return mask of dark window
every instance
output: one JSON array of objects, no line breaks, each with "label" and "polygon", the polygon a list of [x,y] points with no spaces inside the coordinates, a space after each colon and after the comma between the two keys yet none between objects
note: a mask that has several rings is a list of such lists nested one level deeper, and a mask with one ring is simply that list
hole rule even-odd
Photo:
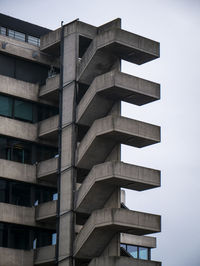
[{"label": "dark window", "polygon": [[3,247],[7,247],[8,241],[7,241],[8,239],[7,238],[8,234],[7,227],[2,223],[0,223],[0,246]]},{"label": "dark window", "polygon": [[13,103],[12,98],[0,95],[0,115],[11,117],[12,115],[12,107]]},{"label": "dark window", "polygon": [[9,244],[9,248],[20,249],[30,249],[30,245],[29,241],[30,237],[29,239],[30,230],[27,229],[16,225],[12,226],[11,224],[9,231],[9,240],[8,238]]},{"label": "dark window", "polygon": [[6,180],[0,179],[0,202],[2,202],[7,203],[8,201],[8,192],[9,194],[8,187],[8,182]]},{"label": "dark window", "polygon": [[26,164],[30,164],[31,162],[31,148],[32,148],[30,144],[24,142],[19,140],[10,140],[9,142],[12,148],[11,151],[11,160],[18,162],[24,163]]},{"label": "dark window", "polygon": [[14,117],[20,119],[27,121],[28,121],[32,122],[33,118],[33,107],[32,103],[27,102],[19,100],[15,100],[14,103]]},{"label": "dark window", "polygon": [[10,187],[11,199],[9,203],[16,205],[24,206],[29,207],[31,206],[31,186],[28,184],[20,182],[10,182]]},{"label": "dark window", "polygon": [[14,38],[15,34],[14,30],[8,29],[8,36]]}]

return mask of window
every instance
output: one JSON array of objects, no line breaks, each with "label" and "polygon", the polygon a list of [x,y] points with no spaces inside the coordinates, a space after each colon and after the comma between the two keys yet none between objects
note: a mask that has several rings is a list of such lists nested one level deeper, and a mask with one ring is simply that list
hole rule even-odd
[{"label": "window", "polygon": [[148,260],[148,248],[144,247],[139,247],[139,259]]},{"label": "window", "polygon": [[28,35],[28,43],[38,46],[40,45],[40,39],[36,37]]},{"label": "window", "polygon": [[6,28],[4,27],[0,27],[0,34],[6,36]]},{"label": "window", "polygon": [[27,102],[19,100],[15,100],[14,103],[14,117],[20,119],[27,121],[28,121],[32,122],[33,118],[33,107],[32,103]]},{"label": "window", "polygon": [[28,184],[20,182],[10,182],[10,189],[11,199],[9,203],[16,205],[30,207],[31,205],[31,196],[30,198],[31,192],[31,186]]},{"label": "window", "polygon": [[8,29],[8,36],[14,38],[15,37],[15,33],[14,30]]},{"label": "window", "polygon": [[2,95],[0,95],[0,115],[7,116],[7,117],[11,117],[12,115],[12,107],[13,103],[12,98],[7,97]]},{"label": "window", "polygon": [[133,258],[138,259],[146,260],[150,260],[150,248],[138,246],[125,244],[120,244],[121,248],[125,249]]},{"label": "window", "polygon": [[138,258],[138,253],[137,246],[127,245],[127,250],[133,258]]},{"label": "window", "polygon": [[25,42],[25,34],[20,32],[15,31],[15,39]]}]

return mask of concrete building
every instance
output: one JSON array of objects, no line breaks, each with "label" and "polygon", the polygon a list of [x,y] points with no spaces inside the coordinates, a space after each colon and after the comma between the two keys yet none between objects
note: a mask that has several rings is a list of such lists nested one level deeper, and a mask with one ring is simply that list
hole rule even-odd
[{"label": "concrete building", "polygon": [[121,29],[121,20],[117,19],[98,27],[76,20],[53,31],[10,17],[0,14],[0,190],[0,266],[30,266],[34,265],[85,266],[160,266],[161,262],[151,261],[151,249],[156,247],[156,238],[147,235],[161,231],[161,216],[129,210],[125,205],[123,188],[140,191],[160,187],[160,171],[122,162],[120,145],[124,144],[140,148],[160,142],[160,127],[121,116],[120,105],[122,101],[140,106],[160,99],[160,85],[156,83],[126,74],[121,72],[121,59],[139,65],[159,58],[159,43]]}]

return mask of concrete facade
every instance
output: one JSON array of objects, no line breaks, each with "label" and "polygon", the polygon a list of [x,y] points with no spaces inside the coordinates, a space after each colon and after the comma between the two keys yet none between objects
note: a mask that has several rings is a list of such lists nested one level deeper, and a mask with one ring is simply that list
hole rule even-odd
[{"label": "concrete facade", "polygon": [[[0,256],[0,265],[15,266],[47,265],[71,266],[160,266],[161,262],[151,261],[150,250],[156,247],[156,238],[145,235],[161,232],[161,216],[129,210],[125,204],[124,193],[121,188],[142,191],[159,187],[161,183],[161,174],[159,170],[121,162],[121,144],[141,148],[161,142],[160,127],[121,116],[121,101],[141,106],[160,99],[160,84],[130,75],[121,72],[121,59],[140,65],[158,58],[160,53],[159,43],[121,29],[121,20],[117,19],[98,27],[76,20],[44,35],[40,35],[40,48],[28,43],[29,31],[23,42],[10,37],[7,30],[6,36],[0,35],[0,55],[25,61],[43,68],[48,74],[40,83],[31,81],[30,75],[30,82],[18,79],[9,74],[0,68],[0,95],[25,101],[23,107],[28,103],[44,105],[42,110],[55,107],[59,108],[59,115],[52,114],[36,122],[19,121],[15,116],[7,117],[0,108],[0,137],[12,139],[12,148],[6,139],[4,153],[0,151],[0,179],[8,196],[0,203],[0,224],[10,240],[1,239]],[[29,206],[25,206],[19,195],[9,195],[12,186],[21,187],[31,186]],[[23,246],[18,249],[14,239],[17,235],[15,226],[22,226],[28,233],[24,241],[29,241],[29,247],[26,251]],[[34,160],[34,164],[19,162],[21,157],[27,156],[27,150],[14,142],[14,139],[32,143],[31,153]],[[50,158],[43,160],[37,159],[48,154],[51,147],[56,147],[59,151]],[[135,246],[138,258],[123,248],[123,246]],[[143,257],[139,256],[140,247],[149,253]],[[30,30],[34,25],[24,22]],[[43,112],[38,109],[34,113]]]}]

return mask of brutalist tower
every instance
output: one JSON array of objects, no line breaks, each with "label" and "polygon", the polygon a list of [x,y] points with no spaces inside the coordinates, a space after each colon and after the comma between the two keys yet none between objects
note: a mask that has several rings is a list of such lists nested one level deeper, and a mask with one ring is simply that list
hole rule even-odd
[{"label": "brutalist tower", "polygon": [[159,57],[159,43],[121,29],[121,20],[117,19],[98,27],[76,20],[66,24],[54,31],[0,14],[0,190],[0,266],[31,266],[35,265],[82,266],[160,266],[162,263],[151,260],[151,249],[156,247],[156,238],[146,235],[161,231],[161,216],[130,210],[126,207],[123,197],[123,188],[140,191],[160,187],[160,171],[126,163],[121,161],[121,143],[140,148],[160,142],[160,127],[121,116],[121,101],[141,106],[160,99],[160,85],[125,73],[121,72],[121,60],[141,65]]}]

